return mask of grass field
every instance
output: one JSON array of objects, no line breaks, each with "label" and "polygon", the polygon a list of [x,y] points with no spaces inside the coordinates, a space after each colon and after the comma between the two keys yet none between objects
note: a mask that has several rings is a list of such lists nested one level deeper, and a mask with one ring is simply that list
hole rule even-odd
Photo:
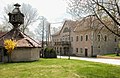
[{"label": "grass field", "polygon": [[58,59],[41,59],[38,61],[32,62],[16,63],[12,63],[0,64],[0,78],[120,78],[120,66],[111,65],[99,63],[89,62],[77,60]]}]

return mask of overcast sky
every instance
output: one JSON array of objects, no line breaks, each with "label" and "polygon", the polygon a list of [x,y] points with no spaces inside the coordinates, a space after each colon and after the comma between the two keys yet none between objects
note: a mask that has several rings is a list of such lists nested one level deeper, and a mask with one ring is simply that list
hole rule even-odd
[{"label": "overcast sky", "polygon": [[8,5],[6,4],[13,4],[17,3],[22,4],[23,3],[30,4],[32,7],[37,9],[40,16],[42,16],[46,17],[49,22],[53,23],[60,22],[64,19],[70,19],[71,18],[71,14],[70,16],[67,12],[66,14],[66,9],[67,5],[65,1],[66,0],[0,0],[0,14],[1,12],[0,17],[2,17],[2,12],[4,7]]}]

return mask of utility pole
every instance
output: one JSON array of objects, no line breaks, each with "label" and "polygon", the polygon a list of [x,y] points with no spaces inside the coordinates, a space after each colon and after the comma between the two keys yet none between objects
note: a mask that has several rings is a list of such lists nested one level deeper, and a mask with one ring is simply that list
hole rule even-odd
[{"label": "utility pole", "polygon": [[69,54],[68,59],[70,60],[71,48],[71,41],[70,36],[71,38],[70,34],[71,36],[71,28],[69,26]]},{"label": "utility pole", "polygon": [[51,35],[50,32],[51,34],[50,29],[50,24],[49,22],[48,29],[48,45],[50,48],[50,39]]},{"label": "utility pole", "polygon": [[43,25],[42,30],[42,57],[44,57],[44,17],[42,17],[42,24],[43,22],[42,27]]},{"label": "utility pole", "polygon": [[48,46],[48,39],[47,41],[48,37],[48,23],[47,21],[45,26],[47,27],[45,27],[46,31],[45,35],[46,33],[46,40],[45,43],[47,48]]}]

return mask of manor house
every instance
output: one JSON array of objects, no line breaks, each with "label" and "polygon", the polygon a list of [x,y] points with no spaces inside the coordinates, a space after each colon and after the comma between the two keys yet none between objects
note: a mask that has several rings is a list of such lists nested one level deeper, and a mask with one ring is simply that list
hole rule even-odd
[{"label": "manor house", "polygon": [[[88,16],[83,18],[82,20],[78,21],[66,20],[63,25],[60,31],[52,35],[52,44],[54,48],[59,55],[69,55],[84,56],[88,57],[104,54],[112,53],[116,52],[116,51],[118,47],[118,37],[113,34],[109,31],[99,22],[95,16],[91,15]],[[112,22],[108,22],[106,23],[110,23],[107,25],[110,26],[114,24],[110,24]]]}]

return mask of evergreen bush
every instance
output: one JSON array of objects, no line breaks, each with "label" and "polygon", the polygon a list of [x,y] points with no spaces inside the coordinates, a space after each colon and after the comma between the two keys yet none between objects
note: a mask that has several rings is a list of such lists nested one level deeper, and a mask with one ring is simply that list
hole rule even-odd
[{"label": "evergreen bush", "polygon": [[57,58],[57,56],[55,50],[51,48],[45,48],[44,53],[44,58]]}]

